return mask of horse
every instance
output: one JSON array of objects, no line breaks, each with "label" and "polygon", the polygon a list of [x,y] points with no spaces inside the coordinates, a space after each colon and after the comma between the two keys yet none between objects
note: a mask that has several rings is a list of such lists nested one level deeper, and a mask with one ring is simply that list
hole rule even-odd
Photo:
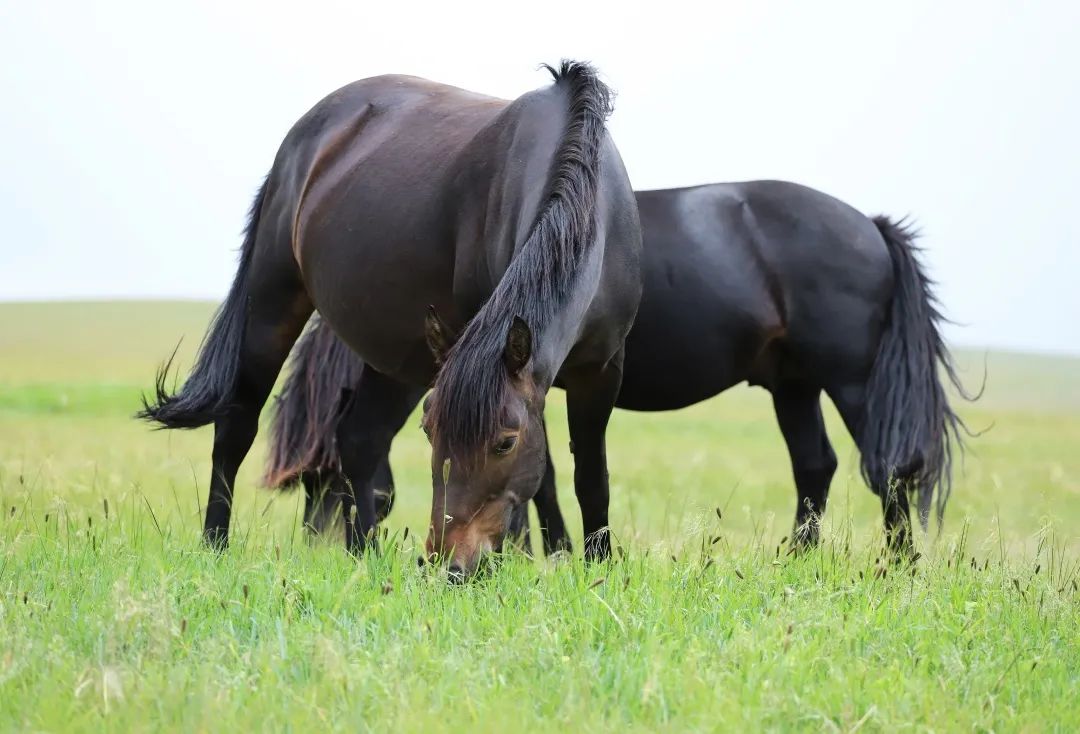
[{"label": "horse", "polygon": [[215,425],[204,539],[211,547],[226,548],[234,477],[256,434],[259,413],[291,348],[314,309],[364,362],[340,425],[348,427],[339,448],[347,491],[340,492],[347,549],[359,553],[371,544],[377,517],[371,482],[377,464],[419,399],[431,388],[423,421],[432,445],[433,498],[427,550],[446,564],[453,579],[475,573],[484,554],[500,549],[514,508],[530,499],[545,468],[546,440],[542,428],[544,400],[557,375],[568,392],[570,430],[578,447],[575,478],[590,559],[610,555],[605,429],[621,382],[624,343],[640,301],[640,226],[632,188],[605,122],[611,111],[610,93],[589,64],[565,60],[558,69],[547,67],[554,83],[509,102],[415,77],[392,75],[360,80],[335,91],[314,106],[287,134],[250,210],[235,281],[210,326],[188,379],[176,394],[166,388],[171,358],[157,372],[156,390],[137,415],[169,429]]},{"label": "horse", "polygon": [[[639,311],[626,343],[623,377],[616,407],[638,411],[667,411],[698,403],[744,381],[768,389],[789,455],[798,498],[792,540],[801,547],[816,545],[837,460],[824,427],[821,393],[830,396],[860,451],[862,475],[881,501],[889,548],[911,552],[909,493],[917,496],[919,520],[925,529],[933,505],[940,524],[949,494],[953,448],[963,446],[960,419],[950,406],[942,376],[965,394],[940,333],[941,314],[919,254],[914,227],[881,215],[870,219],[836,198],[797,184],[780,181],[755,181],[636,193],[644,239],[642,268],[644,289]],[[321,370],[321,365],[362,365],[356,355],[330,335],[327,324],[315,321],[311,334],[322,334],[293,356],[293,374],[307,374],[313,385],[323,381],[329,402],[311,401],[291,426],[283,419],[306,390],[292,383],[284,393],[274,420],[275,445],[319,417],[333,414],[338,394],[334,369]],[[546,552],[569,546],[555,494],[551,458],[535,499]],[[267,476],[273,486],[286,486],[280,479],[305,467],[333,471],[331,464],[308,461],[303,454],[276,451]],[[300,445],[326,441],[334,432],[332,421],[306,433]],[[319,503],[309,490],[308,507],[315,513]],[[382,473],[391,477],[388,461],[383,456]]]}]

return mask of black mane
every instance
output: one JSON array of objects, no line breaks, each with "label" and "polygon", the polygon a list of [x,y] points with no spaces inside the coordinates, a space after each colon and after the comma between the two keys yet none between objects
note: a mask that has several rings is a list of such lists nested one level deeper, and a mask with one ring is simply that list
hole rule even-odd
[{"label": "black mane", "polygon": [[576,271],[594,243],[596,226],[595,213],[601,149],[605,133],[605,122],[611,111],[611,94],[589,64],[564,60],[558,70],[546,65],[557,85],[565,85],[569,91],[568,123],[555,158],[546,197],[527,240],[514,257],[490,298],[465,328],[438,375],[433,406],[434,428],[451,455],[462,459],[491,438],[498,427],[498,413],[508,380],[501,356],[512,319],[518,315],[530,326],[535,344],[555,313],[565,304],[574,283]]}]

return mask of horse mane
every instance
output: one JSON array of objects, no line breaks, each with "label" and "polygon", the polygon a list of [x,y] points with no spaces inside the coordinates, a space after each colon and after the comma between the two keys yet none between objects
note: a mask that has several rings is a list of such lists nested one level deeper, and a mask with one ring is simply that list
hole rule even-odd
[{"label": "horse mane", "polygon": [[499,411],[509,380],[502,357],[510,324],[516,315],[525,320],[532,332],[534,345],[549,322],[569,298],[578,268],[595,240],[596,223],[595,210],[606,119],[611,114],[611,93],[590,64],[564,60],[558,69],[543,65],[552,75],[556,86],[565,86],[569,94],[568,118],[563,136],[554,157],[546,193],[529,236],[513,258],[489,299],[472,318],[447,356],[436,380],[432,407],[434,435],[457,460],[464,460],[480,446],[491,440],[499,425]]},{"label": "horse mane", "polygon": [[317,315],[312,317],[305,333],[293,349],[288,376],[277,399],[270,427],[269,454],[263,482],[268,488],[287,489],[294,485],[305,472],[330,473],[341,471],[341,460],[336,438],[336,429],[342,411],[343,390],[354,388],[364,367],[360,358]]}]

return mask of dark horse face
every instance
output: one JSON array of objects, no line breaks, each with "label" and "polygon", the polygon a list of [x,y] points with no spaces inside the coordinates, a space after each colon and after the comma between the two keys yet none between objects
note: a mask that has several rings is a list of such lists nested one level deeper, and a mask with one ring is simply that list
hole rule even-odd
[{"label": "dark horse face", "polygon": [[[546,439],[543,423],[544,391],[537,387],[531,372],[532,335],[528,326],[521,318],[515,318],[509,328],[501,357],[503,384],[499,394],[498,423],[490,432],[489,438],[462,454],[441,437],[432,406],[441,398],[436,389],[424,402],[423,428],[432,445],[433,500],[431,521],[426,546],[428,554],[447,562],[452,577],[463,578],[476,572],[484,554],[501,550],[513,510],[533,498],[545,471]],[[450,347],[446,328],[431,310],[426,325],[427,340],[437,363],[441,364]]]}]

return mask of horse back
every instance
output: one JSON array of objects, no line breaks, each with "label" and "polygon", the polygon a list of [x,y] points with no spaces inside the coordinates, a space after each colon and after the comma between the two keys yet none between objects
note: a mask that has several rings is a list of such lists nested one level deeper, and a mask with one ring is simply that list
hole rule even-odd
[{"label": "horse back", "polygon": [[431,224],[445,214],[457,159],[470,140],[506,107],[508,102],[413,77],[392,75],[361,80],[329,94],[296,124],[283,143],[277,167],[281,172],[282,199],[293,209],[292,247],[301,266],[306,260],[305,247],[315,248],[326,230],[361,227],[373,233],[372,239],[396,234],[402,238],[429,235]]},{"label": "horse back", "polygon": [[770,385],[781,379],[803,379],[791,371],[806,370],[818,374],[872,361],[892,287],[892,270],[887,249],[871,219],[829,195],[796,184],[776,181],[755,181],[636,193],[644,239],[643,277],[645,286],[638,315],[627,341],[627,363],[618,406],[642,410],[665,410],[693,404],[741,382]]}]

